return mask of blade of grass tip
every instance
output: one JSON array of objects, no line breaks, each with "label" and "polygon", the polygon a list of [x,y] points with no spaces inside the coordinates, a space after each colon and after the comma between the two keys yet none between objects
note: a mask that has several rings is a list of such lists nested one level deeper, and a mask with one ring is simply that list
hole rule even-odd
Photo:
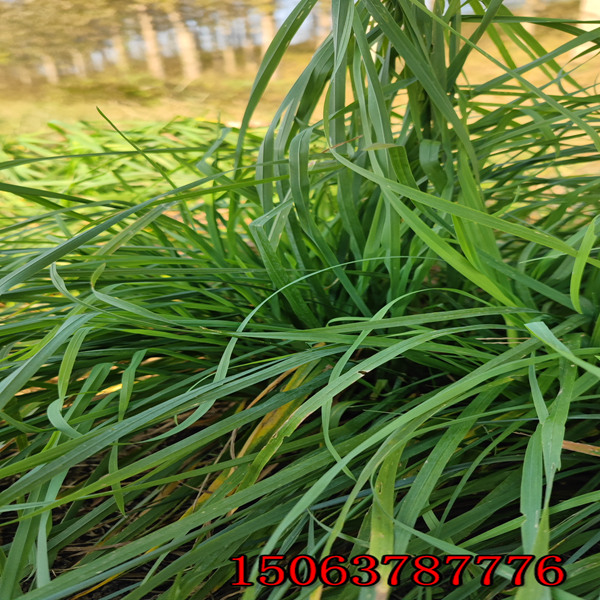
[{"label": "blade of grass tip", "polygon": [[541,321],[526,323],[525,326],[532,334],[569,361],[579,366],[600,379],[600,368],[597,367],[579,358],[552,333],[545,323]]},{"label": "blade of grass tip", "polygon": [[33,376],[46,361],[81,327],[95,315],[93,314],[87,314],[67,317],[61,326],[56,329],[42,347],[29,359],[0,382],[0,409],[2,409],[14,396]]},{"label": "blade of grass tip", "polygon": [[579,249],[575,258],[570,284],[570,296],[574,307],[577,312],[582,313],[580,298],[580,288],[584,270],[597,236],[596,232],[596,228],[600,220],[598,215],[589,223]]},{"label": "blade of grass tip", "polygon": [[[49,268],[49,274],[53,285],[61,294],[73,302],[74,306],[70,311],[70,315],[84,314],[88,308],[98,314],[101,312],[108,312],[93,305],[94,299],[92,294],[87,295],[87,297],[84,301],[84,295],[74,296],[68,289],[64,280],[60,275],[56,266],[56,263],[52,263]],[[105,266],[105,262],[96,269],[96,273],[101,269],[103,270]],[[92,276],[92,286],[95,282],[94,276]]]},{"label": "blade of grass tip", "polygon": [[173,189],[178,188],[170,178],[163,167],[157,163],[140,147],[122,132],[104,113],[98,106],[96,109],[101,116],[111,127],[121,137],[138,152],[142,155],[147,162],[158,172]]},{"label": "blade of grass tip", "polygon": [[148,226],[154,223],[155,220],[162,216],[164,212],[169,210],[175,205],[177,201],[172,201],[165,205],[157,206],[140,217],[109,240],[94,253],[97,255],[108,255],[113,253],[120,247],[124,245],[136,234]]},{"label": "blade of grass tip", "polygon": [[[139,305],[99,291],[93,285],[92,292],[97,299],[105,303],[140,317],[146,321],[166,323],[174,326],[178,326],[177,322],[170,319],[164,314],[155,313]],[[114,286],[108,286],[104,291],[108,291]]]},{"label": "blade of grass tip", "polygon": [[47,413],[48,419],[55,428],[58,431],[71,438],[78,438],[81,434],[69,424],[62,414],[62,410],[64,402],[58,398],[48,406]]},{"label": "blade of grass tip", "polygon": [[[535,366],[533,363],[529,366],[528,375],[534,406],[539,420],[542,426],[548,417],[549,413],[545,403],[543,397],[535,372]],[[530,358],[535,359],[535,352],[533,352]]]},{"label": "blade of grass tip", "polygon": [[60,402],[64,402],[76,357],[83,342],[88,333],[94,329],[91,327],[83,327],[77,330],[69,342],[63,356],[59,369],[57,386],[58,398]]}]

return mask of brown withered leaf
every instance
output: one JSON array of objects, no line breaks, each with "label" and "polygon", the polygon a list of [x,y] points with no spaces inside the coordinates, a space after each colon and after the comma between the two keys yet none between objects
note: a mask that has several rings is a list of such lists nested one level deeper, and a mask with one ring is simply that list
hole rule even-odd
[{"label": "brown withered leaf", "polygon": [[569,450],[586,454],[594,456],[600,456],[600,447],[582,443],[572,442],[565,439],[562,444],[563,449]]}]

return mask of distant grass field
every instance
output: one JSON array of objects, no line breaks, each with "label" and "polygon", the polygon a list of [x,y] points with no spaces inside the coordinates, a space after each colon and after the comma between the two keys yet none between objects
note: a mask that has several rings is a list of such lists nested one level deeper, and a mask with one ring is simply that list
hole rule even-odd
[{"label": "distant grass field", "polygon": [[[2,374],[0,386],[1,504],[0,595],[1,600],[269,598],[451,600],[597,600],[600,563],[600,457],[598,400],[600,396],[599,99],[596,88],[580,82],[577,65],[596,65],[599,33],[572,22],[538,18],[536,26],[558,31],[568,39],[549,53],[499,1],[473,5],[475,16],[461,16],[458,2],[431,12],[410,0],[333,2],[333,30],[285,98],[270,127],[258,131],[247,126],[291,38],[315,2],[301,0],[273,43],[261,67],[240,129],[190,119],[122,125],[105,116],[101,123],[54,124],[51,133],[7,138],[1,158]],[[432,555],[441,558],[437,585],[415,585],[413,562],[391,586],[392,564],[378,566],[381,579],[373,586],[327,586],[298,568],[307,585],[235,587],[242,555],[248,558],[244,578],[255,583],[262,555],[278,555],[290,570],[293,556],[339,555],[350,577],[369,577],[357,555]],[[518,585],[520,562],[499,564],[494,574],[473,555],[532,555],[534,562]],[[464,74],[472,55],[483,51],[491,67],[472,82]],[[451,580],[457,565],[443,563],[448,554],[467,557],[461,583]],[[563,568],[567,579],[555,587],[550,585]],[[489,54],[477,45],[485,32]]]}]

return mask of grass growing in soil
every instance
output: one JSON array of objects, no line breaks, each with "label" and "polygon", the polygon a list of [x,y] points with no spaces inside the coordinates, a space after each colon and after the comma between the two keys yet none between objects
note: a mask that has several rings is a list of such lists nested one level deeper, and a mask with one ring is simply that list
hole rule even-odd
[{"label": "grass growing in soil", "polygon": [[[281,30],[261,66],[241,131],[191,120],[131,127],[54,124],[54,136],[30,136],[7,142],[2,163],[2,380],[0,392],[3,491],[0,596],[1,600],[269,598],[347,598],[572,600],[597,598],[600,561],[600,449],[598,443],[600,352],[598,224],[599,98],[595,88],[578,83],[577,64],[596,59],[598,33],[571,22],[537,18],[537,26],[570,35],[558,49],[548,53],[501,2],[470,3],[475,15],[461,17],[458,2],[431,12],[410,0],[333,2],[333,30],[283,102],[268,131],[248,131],[247,124],[292,35],[316,3],[302,0]],[[440,585],[416,587],[408,570],[394,590],[387,586],[388,566],[376,588],[323,585],[233,588],[234,556],[248,555],[248,579],[255,581],[258,555],[344,555],[551,554],[561,556],[568,579],[557,587],[542,587],[528,570],[523,587],[512,585],[519,564],[499,566],[489,587],[480,583],[486,564],[467,566],[461,586],[451,586],[452,567],[442,565]],[[485,32],[491,75],[470,83],[463,73]],[[314,112],[325,93],[325,112]]]}]

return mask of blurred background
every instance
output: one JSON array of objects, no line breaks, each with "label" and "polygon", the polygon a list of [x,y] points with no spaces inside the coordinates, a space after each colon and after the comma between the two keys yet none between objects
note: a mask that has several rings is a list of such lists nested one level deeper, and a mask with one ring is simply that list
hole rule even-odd
[{"label": "blurred background", "polygon": [[[260,60],[278,28],[297,4],[297,0],[158,0],[134,3],[121,0],[0,0],[0,135],[40,130],[49,120],[98,120],[97,106],[115,120],[167,120],[178,115],[221,121],[234,125],[239,122]],[[282,98],[331,27],[330,1],[323,0],[298,33],[255,116],[254,125],[266,124]],[[519,0],[505,3],[517,12],[562,18],[599,18],[600,0],[563,1]]]}]

